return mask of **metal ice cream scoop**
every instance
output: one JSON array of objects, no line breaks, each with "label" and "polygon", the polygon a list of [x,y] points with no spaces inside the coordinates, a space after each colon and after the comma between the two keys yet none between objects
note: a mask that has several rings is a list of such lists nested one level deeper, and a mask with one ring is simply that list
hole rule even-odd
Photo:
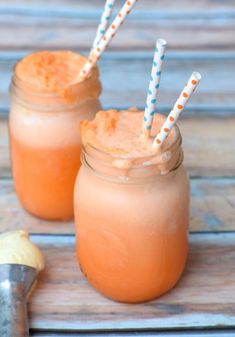
[{"label": "metal ice cream scoop", "polygon": [[27,307],[26,303],[29,293],[36,281],[37,274],[38,274],[36,269],[28,266],[16,264],[0,264],[0,337],[29,337],[29,330],[27,314]]}]

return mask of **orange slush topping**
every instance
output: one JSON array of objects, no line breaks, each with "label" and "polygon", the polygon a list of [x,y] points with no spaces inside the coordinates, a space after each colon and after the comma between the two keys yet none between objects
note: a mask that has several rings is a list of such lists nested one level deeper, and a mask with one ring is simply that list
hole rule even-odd
[{"label": "orange slush topping", "polygon": [[27,83],[32,85],[35,89],[44,90],[51,92],[59,92],[67,87],[73,83],[76,79],[79,71],[86,62],[86,58],[76,53],[69,51],[41,51],[27,56],[18,63],[16,67],[16,74],[18,78]]},{"label": "orange slush topping", "polygon": [[[103,111],[99,111],[93,121],[81,121],[81,136],[84,145],[89,144],[98,149],[99,150],[106,152],[112,155],[119,155],[123,158],[127,157],[132,158],[148,156],[155,154],[160,151],[152,147],[153,137],[155,135],[159,132],[160,128],[166,118],[160,114],[156,114],[154,119],[151,134],[152,132],[152,137],[149,138],[141,137],[141,131],[143,119],[143,113],[134,108],[129,110],[119,111],[115,110]],[[173,129],[162,148],[163,152],[175,138],[175,133]]]}]

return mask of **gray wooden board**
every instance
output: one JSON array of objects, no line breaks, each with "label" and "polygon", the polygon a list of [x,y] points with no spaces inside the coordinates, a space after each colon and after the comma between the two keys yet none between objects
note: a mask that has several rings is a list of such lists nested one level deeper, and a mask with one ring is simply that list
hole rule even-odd
[{"label": "gray wooden board", "polygon": [[[225,179],[216,179],[205,178],[201,179],[191,179],[191,207],[190,230],[193,232],[206,232],[235,231],[235,178]],[[22,228],[27,230],[32,233],[63,234],[74,234],[74,226],[73,221],[69,222],[56,222],[44,221],[34,217],[27,213],[21,206],[14,192],[11,179],[0,179],[0,232]]]},{"label": "gray wooden board", "polygon": [[93,337],[91,336],[98,337],[154,337],[235,337],[235,330],[232,329],[228,331],[219,331],[209,330],[211,331],[204,330],[192,331],[171,332],[163,331],[165,332],[152,332],[154,331],[149,332],[145,331],[146,332],[107,332],[101,331],[103,332],[87,332],[89,333],[83,332],[55,332],[57,333],[51,332],[52,333],[44,332],[46,333],[40,332],[32,332],[29,336],[36,337]]},{"label": "gray wooden board", "polygon": [[[235,77],[230,75],[235,72],[235,53],[208,53],[203,54],[191,52],[185,53],[181,52],[175,53],[170,52],[166,55],[157,104],[157,109],[162,112],[169,112],[179,95],[192,71],[196,70],[201,72],[203,78],[197,90],[191,99],[184,113],[188,115],[192,114],[211,115],[230,115],[235,114]],[[137,106],[144,109],[152,62],[152,52],[147,53],[143,52],[137,53],[133,52],[111,53],[107,52],[100,62],[100,69],[101,79],[103,86],[103,92],[101,98],[104,108],[126,108],[132,106]],[[9,107],[9,101],[8,92],[13,66],[17,60],[25,54],[25,52],[2,52],[0,55],[0,73],[1,77],[0,86],[0,112],[7,114]]]},{"label": "gray wooden board", "polygon": [[[185,1],[177,1],[177,6],[173,0],[164,2],[165,6],[159,4],[155,1],[146,1],[139,1],[125,24],[112,43],[112,47],[118,49],[136,49],[143,48],[152,49],[152,44],[157,36],[165,37],[170,42],[169,49],[176,49],[231,49],[235,48],[234,32],[235,22],[235,9],[232,1],[222,1],[223,5],[215,1],[198,1],[197,5],[193,4],[191,6]],[[1,1],[0,12],[0,25],[1,29],[0,48],[15,50],[22,47],[26,49],[42,47],[47,48],[74,48],[79,47],[90,48],[104,3],[100,1],[92,1],[92,5],[84,1],[77,3],[73,1],[48,2],[44,1],[33,2],[27,1],[8,3]],[[15,39],[16,30],[18,34]]]},{"label": "gray wooden board", "polygon": [[[235,127],[235,117],[224,118],[220,117],[215,118],[214,116],[206,117],[196,116],[192,117],[188,117],[187,113],[183,113],[178,123],[183,139],[183,147],[185,156],[184,163],[191,177],[209,176],[226,177],[234,177],[235,173],[235,135],[234,131]],[[0,177],[6,177],[11,175],[10,166],[8,140],[7,120],[4,118],[0,118]]]},{"label": "gray wooden board", "polygon": [[224,234],[220,233],[214,234],[195,234],[190,234],[190,251],[186,269],[179,283],[172,291],[155,301],[143,304],[131,305],[116,303],[107,299],[94,290],[87,282],[79,270],[75,255],[74,236],[32,236],[33,241],[41,248],[46,258],[46,270],[40,274],[38,285],[31,299],[29,307],[30,326],[34,329],[72,331],[84,331],[105,330],[110,331],[143,330],[147,329],[158,330],[164,329],[171,330],[177,329],[216,328],[235,328],[235,266],[234,262],[235,256],[235,233]]}]

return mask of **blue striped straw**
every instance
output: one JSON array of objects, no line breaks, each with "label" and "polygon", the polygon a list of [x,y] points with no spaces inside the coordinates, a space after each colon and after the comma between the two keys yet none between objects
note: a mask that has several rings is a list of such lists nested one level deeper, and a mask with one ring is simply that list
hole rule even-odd
[{"label": "blue striped straw", "polygon": [[144,119],[142,129],[142,134],[143,134],[148,137],[150,136],[151,129],[155,110],[156,99],[160,83],[161,73],[162,69],[162,65],[164,57],[166,45],[167,44],[165,40],[163,39],[157,39],[156,44],[153,61],[152,66],[151,74],[148,91],[145,109],[144,115]]},{"label": "blue striped straw", "polygon": [[93,44],[93,49],[97,47],[101,39],[104,35],[106,31],[107,27],[111,17],[115,1],[116,0],[106,0],[106,1],[102,15],[100,21],[100,23],[97,29],[95,38]]}]

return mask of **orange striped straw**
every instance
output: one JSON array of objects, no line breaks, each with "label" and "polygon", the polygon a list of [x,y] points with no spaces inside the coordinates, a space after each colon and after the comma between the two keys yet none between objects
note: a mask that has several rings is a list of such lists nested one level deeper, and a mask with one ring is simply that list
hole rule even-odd
[{"label": "orange striped straw", "polygon": [[201,79],[201,75],[197,72],[193,72],[190,78],[185,87],[181,93],[174,106],[160,130],[153,142],[153,147],[158,148],[160,148],[169,134],[174,125],[175,125],[180,114],[182,112],[191,96],[195,90]]},{"label": "orange striped straw", "polygon": [[97,47],[93,49],[87,61],[84,66],[80,72],[78,80],[85,79],[100,58],[112,39],[114,37],[120,26],[128,15],[133,7],[137,1],[138,0],[127,0],[105,33],[99,43]]}]

